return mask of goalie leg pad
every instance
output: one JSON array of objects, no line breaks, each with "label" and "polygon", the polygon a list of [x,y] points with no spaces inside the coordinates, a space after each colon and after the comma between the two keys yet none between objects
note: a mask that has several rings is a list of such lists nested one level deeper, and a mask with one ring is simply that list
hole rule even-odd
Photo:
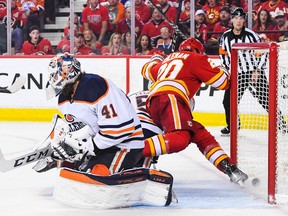
[{"label": "goalie leg pad", "polygon": [[141,168],[128,170],[109,176],[100,176],[89,173],[82,172],[65,168],[61,170],[59,178],[54,190],[54,199],[64,204],[76,207],[87,208],[106,209],[128,207],[143,205],[156,206],[163,206],[171,204],[173,178],[171,174],[163,171]]}]

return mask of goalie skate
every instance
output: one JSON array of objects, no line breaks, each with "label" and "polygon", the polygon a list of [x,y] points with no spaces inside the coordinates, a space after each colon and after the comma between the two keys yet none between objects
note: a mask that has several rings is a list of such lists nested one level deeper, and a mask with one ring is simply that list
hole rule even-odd
[{"label": "goalie skate", "polygon": [[100,176],[88,173],[87,173],[65,168],[61,169],[59,178],[54,190],[54,199],[64,204],[76,207],[87,208],[106,209],[128,207],[143,205],[156,206],[166,206],[177,199],[172,190],[173,179],[172,175],[166,172],[152,169],[139,168],[128,170],[108,176]]}]

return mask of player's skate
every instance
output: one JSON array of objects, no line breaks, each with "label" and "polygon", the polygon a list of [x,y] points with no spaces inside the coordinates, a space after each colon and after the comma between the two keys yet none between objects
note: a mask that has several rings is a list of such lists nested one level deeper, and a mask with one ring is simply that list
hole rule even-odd
[{"label": "player's skate", "polygon": [[248,179],[248,175],[243,172],[238,168],[237,169],[236,165],[231,164],[226,160],[224,160],[220,162],[220,164],[226,174],[230,177],[230,181],[236,183],[237,183],[242,186],[245,180],[246,181]]}]

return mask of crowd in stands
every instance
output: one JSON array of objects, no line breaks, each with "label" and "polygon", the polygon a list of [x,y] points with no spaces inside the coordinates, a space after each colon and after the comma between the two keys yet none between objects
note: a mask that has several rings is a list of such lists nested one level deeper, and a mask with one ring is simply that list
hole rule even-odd
[{"label": "crowd in stands", "polygon": [[[131,37],[135,35],[135,51],[134,55],[150,55],[158,49],[164,50],[167,53],[171,52],[172,44],[173,29],[161,13],[172,22],[176,23],[178,7],[182,8],[179,19],[181,31],[188,37],[190,37],[190,6],[191,2],[195,2],[195,38],[199,39],[205,46],[207,54],[217,54],[218,40],[222,33],[231,27],[230,18],[230,12],[236,7],[241,7],[248,11],[247,0],[197,0],[199,1],[184,0],[181,6],[177,0],[88,0],[84,6],[81,14],[74,14],[74,53],[80,55],[124,55],[131,54]],[[40,55],[53,54],[61,52],[70,52],[70,41],[69,36],[70,28],[70,18],[67,16],[67,24],[57,47],[53,47],[48,39],[40,36],[44,30],[45,24],[55,24],[56,8],[63,7],[69,7],[69,0],[11,0],[11,17],[12,41],[13,53],[21,55]],[[252,0],[253,9],[253,30],[257,32],[264,42],[271,41],[279,42],[288,40],[288,5],[287,0]],[[7,13],[6,0],[0,0],[0,54],[5,54],[7,50]],[[131,34],[131,2],[135,2],[135,34]],[[162,13],[150,3],[153,1],[162,11]]]}]

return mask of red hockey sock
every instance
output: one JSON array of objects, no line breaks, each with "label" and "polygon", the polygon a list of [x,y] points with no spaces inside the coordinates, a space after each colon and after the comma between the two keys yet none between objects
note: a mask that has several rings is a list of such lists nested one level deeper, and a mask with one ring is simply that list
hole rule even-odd
[{"label": "red hockey sock", "polygon": [[190,137],[190,133],[187,131],[175,131],[161,135],[154,136],[145,140],[145,145],[142,156],[145,157],[152,157],[164,154],[168,154],[178,152],[184,149],[189,145]]}]

